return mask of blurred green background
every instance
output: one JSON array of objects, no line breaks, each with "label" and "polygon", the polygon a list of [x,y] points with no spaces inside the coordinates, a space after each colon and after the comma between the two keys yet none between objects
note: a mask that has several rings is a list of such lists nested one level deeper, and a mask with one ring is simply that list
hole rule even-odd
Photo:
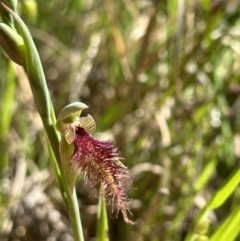
[{"label": "blurred green background", "polygon": [[[109,206],[110,241],[183,241],[189,232],[204,234],[209,237],[216,231],[233,210],[239,209],[240,191],[239,186],[219,208],[209,211],[203,231],[191,231],[192,224],[200,211],[239,166],[240,158],[240,2],[236,0],[161,1],[139,0],[128,1],[124,0],[60,0],[45,1],[23,0],[19,2],[19,13],[28,26],[39,51],[56,113],[66,105],[75,101],[82,101],[90,107],[83,114],[91,114],[96,121],[97,130],[93,135],[98,138],[114,140],[134,177],[133,188],[130,192],[132,219],[138,223],[134,226],[125,224],[121,213],[116,219],[116,210]],[[19,241],[68,241],[72,240],[70,223],[53,175],[50,163],[44,131],[23,69],[8,60],[0,48],[0,154],[1,158],[0,223],[0,240]],[[76,186],[86,241],[94,241],[96,236],[96,224],[97,200],[84,181],[79,181]]]}]

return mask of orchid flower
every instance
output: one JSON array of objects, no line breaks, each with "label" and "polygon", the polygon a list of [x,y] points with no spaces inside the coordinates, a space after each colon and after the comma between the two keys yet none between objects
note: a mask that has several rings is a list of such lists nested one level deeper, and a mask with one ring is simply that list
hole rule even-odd
[{"label": "orchid flower", "polygon": [[96,128],[94,119],[89,115],[85,117],[79,117],[83,109],[87,108],[87,106],[80,102],[75,102],[62,109],[59,114],[56,126],[62,135],[62,140],[60,144],[60,153],[64,168],[66,169],[66,175],[69,182],[69,189],[72,190],[75,183],[75,176],[79,171],[84,172],[85,179],[91,188],[95,187],[99,183],[101,183],[100,193],[102,197],[117,205],[116,206],[123,214],[125,222],[132,224],[135,224],[128,217],[127,212],[131,213],[129,207],[129,203],[130,201],[127,196],[127,189],[131,186],[132,176],[126,167],[122,163],[123,158],[120,156],[120,152],[115,146],[112,141],[107,140],[107,141],[98,140],[91,135],[95,130]]}]

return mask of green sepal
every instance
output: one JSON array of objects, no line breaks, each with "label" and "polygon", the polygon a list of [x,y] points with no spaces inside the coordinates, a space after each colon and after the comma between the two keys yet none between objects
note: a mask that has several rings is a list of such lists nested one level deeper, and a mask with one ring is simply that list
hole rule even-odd
[{"label": "green sepal", "polygon": [[65,138],[62,138],[60,142],[59,147],[60,156],[64,174],[67,181],[67,187],[70,194],[71,196],[73,193],[73,191],[75,183],[76,178],[71,165],[70,160],[71,156],[73,155],[74,149],[74,145],[72,144],[69,145],[66,141]]},{"label": "green sepal", "polygon": [[71,123],[75,121],[80,115],[82,111],[83,110],[87,108],[88,108],[88,106],[81,102],[73,102],[65,107],[61,110],[58,116],[57,121],[61,120],[67,122],[67,123]]}]

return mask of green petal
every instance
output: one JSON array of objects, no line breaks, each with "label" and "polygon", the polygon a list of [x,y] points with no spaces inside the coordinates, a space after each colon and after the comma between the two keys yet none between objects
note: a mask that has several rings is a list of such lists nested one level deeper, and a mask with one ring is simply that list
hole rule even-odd
[{"label": "green petal", "polygon": [[92,134],[95,130],[96,129],[96,125],[94,120],[91,115],[86,116],[88,117],[81,117],[79,121],[79,126],[83,128],[88,134]]}]

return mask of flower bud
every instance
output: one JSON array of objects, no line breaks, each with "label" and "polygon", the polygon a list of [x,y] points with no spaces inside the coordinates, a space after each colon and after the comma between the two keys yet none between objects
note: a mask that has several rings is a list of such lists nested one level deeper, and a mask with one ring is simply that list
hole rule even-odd
[{"label": "flower bud", "polygon": [[198,234],[202,234],[202,235],[206,233],[208,231],[210,223],[208,219],[206,218],[205,218],[199,222],[195,228],[195,233]]},{"label": "flower bud", "polygon": [[22,14],[29,23],[34,23],[37,17],[38,8],[37,3],[35,0],[26,0],[22,2],[21,3],[21,10]]},{"label": "flower bud", "polygon": [[207,241],[210,239],[205,235],[195,235],[192,240],[195,241]]},{"label": "flower bud", "polygon": [[25,65],[25,48],[23,38],[13,29],[7,25],[3,23],[0,23],[0,44],[3,49],[9,58],[16,63],[23,66]]}]

